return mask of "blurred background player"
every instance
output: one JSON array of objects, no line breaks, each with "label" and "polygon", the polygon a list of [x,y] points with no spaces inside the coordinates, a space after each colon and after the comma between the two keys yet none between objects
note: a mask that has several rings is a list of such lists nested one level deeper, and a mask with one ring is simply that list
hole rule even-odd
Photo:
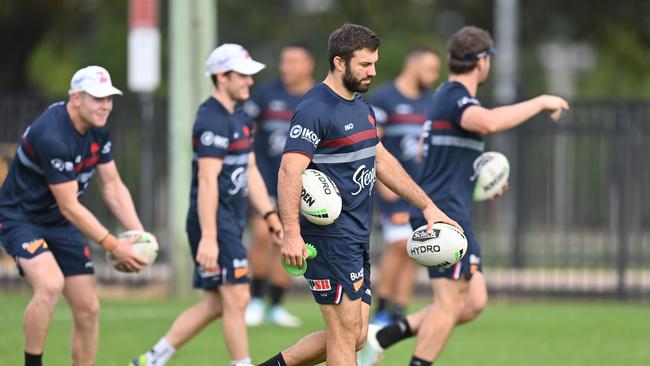
[{"label": "blurred background player", "polygon": [[250,298],[247,254],[241,240],[248,211],[247,199],[249,194],[254,209],[261,213],[267,222],[267,231],[271,231],[275,240],[279,242],[282,235],[282,230],[279,218],[270,201],[262,177],[257,169],[251,143],[252,121],[237,104],[248,99],[254,75],[264,68],[264,64],[254,61],[242,46],[235,44],[222,44],[211,53],[206,63],[213,85],[211,96],[199,107],[192,132],[193,152],[190,206],[187,218],[187,230],[190,246],[195,260],[194,287],[203,290],[203,299],[179,315],[164,337],[159,340],[150,351],[133,360],[129,365],[146,366],[160,366],[165,364],[177,350],[215,319],[221,317],[223,334],[231,359],[231,366],[247,366],[251,365],[244,314]]},{"label": "blurred background player", "polygon": [[[406,55],[403,69],[397,78],[380,87],[371,97],[370,101],[377,117],[378,131],[383,145],[398,160],[413,179],[417,178],[420,166],[416,160],[421,129],[426,119],[426,112],[432,96],[431,89],[439,77],[440,63],[438,55],[430,48],[419,46],[411,49]],[[412,232],[409,222],[409,204],[386,187],[379,181],[377,186],[380,217],[384,242],[387,246],[382,257],[379,278],[379,284],[376,288],[378,300],[372,323],[383,325],[404,315],[404,310],[412,294],[416,275],[416,264],[406,253],[406,243]]]},{"label": "blurred background player", "polygon": [[61,294],[66,298],[73,316],[72,347],[72,363],[77,366],[94,366],[99,340],[99,302],[95,288],[94,268],[84,236],[99,244],[114,256],[123,267],[131,271],[140,271],[148,262],[132,250],[130,245],[139,238],[116,239],[78,199],[85,191],[93,174],[97,174],[104,200],[111,211],[127,230],[143,230],[128,189],[122,181],[111,153],[112,144],[106,124],[113,107],[112,96],[123,93],[112,85],[108,71],[98,66],[89,66],[76,71],[71,80],[68,101],[53,104],[27,128],[20,141],[17,156],[0,191],[0,241],[34,291],[24,313],[23,328],[25,337],[24,348],[26,366],[40,366],[52,315]]},{"label": "blurred background player", "polygon": [[[267,189],[274,205],[277,201],[277,176],[284,147],[293,113],[301,98],[315,83],[312,76],[314,69],[314,61],[312,53],[305,44],[295,43],[284,47],[280,55],[279,64],[280,77],[262,85],[254,91],[252,99],[245,103],[245,109],[256,121],[254,145],[258,168],[266,184]],[[253,326],[261,324],[266,318],[270,323],[289,327],[296,327],[300,325],[300,319],[290,314],[282,304],[283,297],[290,284],[290,277],[282,268],[278,259],[280,255],[279,247],[272,245],[268,226],[262,216],[253,212],[251,218],[252,238],[248,253],[248,257],[251,268],[251,301],[246,310],[246,325]],[[268,291],[270,309],[266,312],[264,298]]]},{"label": "blurred background player", "polygon": [[[464,27],[450,38],[448,44],[449,80],[435,91],[423,133],[423,167],[418,182],[432,200],[461,225],[468,240],[468,251],[460,262],[448,269],[428,269],[434,296],[432,304],[379,330],[375,325],[369,329],[368,345],[359,355],[359,365],[364,366],[374,364],[382,350],[403,339],[417,335],[415,347],[409,366],[430,366],[441,352],[455,326],[471,321],[477,318],[487,303],[487,289],[482,267],[479,244],[474,236],[471,225],[471,214],[474,168],[474,162],[484,150],[484,135],[510,129],[523,123],[542,111],[552,111],[555,115],[569,107],[567,101],[555,96],[543,95],[520,103],[489,109],[481,106],[480,101],[476,98],[478,86],[488,78],[492,56],[496,54],[491,37],[487,31],[474,27]],[[415,228],[425,224],[424,219],[413,209],[410,225]]]}]

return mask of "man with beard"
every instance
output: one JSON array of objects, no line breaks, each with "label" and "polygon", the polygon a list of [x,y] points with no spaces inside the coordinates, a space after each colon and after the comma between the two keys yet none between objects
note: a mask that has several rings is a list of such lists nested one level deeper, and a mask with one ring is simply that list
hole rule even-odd
[{"label": "man with beard", "polygon": [[250,297],[248,282],[248,263],[242,237],[248,209],[247,200],[249,195],[253,208],[264,217],[275,241],[279,243],[282,233],[279,219],[270,201],[262,178],[257,168],[251,146],[252,119],[243,112],[239,104],[249,98],[249,90],[253,83],[253,76],[266,66],[254,60],[241,45],[227,43],[216,48],[206,60],[207,72],[213,83],[212,93],[198,109],[192,133],[193,155],[190,200],[186,229],[195,264],[193,287],[203,290],[203,298],[178,316],[163,338],[158,341],[151,350],[131,361],[132,366],[164,366],[175,352],[215,319],[222,318],[222,329],[225,342],[231,357],[230,366],[251,366],[244,314]]},{"label": "man with beard", "polygon": [[[280,55],[279,70],[281,76],[261,86],[253,93],[253,97],[244,106],[245,111],[256,120],[254,147],[258,167],[274,204],[277,202],[277,176],[284,147],[293,113],[305,92],[312,88],[314,84],[312,75],[314,68],[314,58],[305,44],[295,43],[284,47]],[[251,268],[251,301],[246,310],[246,324],[250,326],[260,325],[265,319],[272,324],[288,327],[296,327],[300,325],[300,319],[290,314],[282,304],[283,297],[290,283],[289,274],[282,269],[279,260],[279,247],[272,245],[268,227],[263,217],[252,212],[250,220],[252,231],[251,245],[248,249],[248,256]],[[266,315],[264,298],[267,288],[271,306]]]},{"label": "man with beard", "polygon": [[[426,112],[432,96],[431,88],[438,79],[440,64],[439,56],[431,49],[423,46],[418,46],[411,49],[406,55],[403,69],[398,77],[378,89],[373,95],[370,101],[376,116],[379,133],[381,140],[387,151],[394,155],[413,179],[417,178],[420,166],[417,161],[418,140],[422,126],[426,119]],[[411,296],[415,282],[416,264],[407,254],[406,243],[412,232],[409,222],[409,204],[379,182],[377,186],[380,217],[382,225],[384,244],[388,246],[382,257],[380,269],[380,282],[377,288],[378,301],[374,316],[371,321],[374,324],[384,325],[404,315],[404,310]]]},{"label": "man with beard", "polygon": [[[355,352],[365,345],[371,298],[370,281],[369,246],[372,208],[372,195],[376,174],[383,183],[422,211],[430,229],[436,220],[456,224],[437,208],[378,140],[375,127],[375,118],[371,108],[358,93],[366,92],[374,78],[380,40],[374,32],[360,25],[345,24],[330,35],[328,45],[329,72],[325,80],[310,90],[299,105],[293,117],[279,172],[279,209],[285,232],[281,248],[282,261],[299,267],[307,256],[306,242],[315,246],[319,254],[310,262],[305,274],[314,298],[319,305],[325,322],[325,330],[309,334],[294,345],[261,364],[267,366],[290,365],[311,365],[326,361],[328,365],[348,366],[355,364]],[[299,216],[299,204],[302,185],[301,174],[306,168],[317,169],[330,177],[339,189],[342,199],[342,215],[332,224],[325,227],[312,224]]]},{"label": "man with beard", "polygon": [[[365,366],[374,364],[383,350],[403,339],[416,335],[415,347],[409,366],[430,366],[442,351],[454,327],[475,320],[487,304],[487,290],[482,268],[479,246],[471,228],[471,208],[475,174],[474,163],[484,150],[484,135],[506,130],[518,126],[542,111],[552,111],[551,117],[556,120],[561,112],[569,108],[567,101],[555,96],[543,95],[520,103],[489,109],[482,106],[476,97],[478,86],[488,78],[492,56],[496,54],[491,37],[487,31],[471,26],[463,28],[451,37],[448,42],[449,78],[434,94],[423,131],[423,160],[422,173],[418,181],[429,197],[461,224],[468,241],[468,250],[460,262],[448,269],[428,269],[433,295],[432,304],[379,330],[373,325],[369,332],[368,345],[360,354],[358,365]],[[411,215],[411,225],[416,228],[424,224],[425,220],[413,209]]]}]

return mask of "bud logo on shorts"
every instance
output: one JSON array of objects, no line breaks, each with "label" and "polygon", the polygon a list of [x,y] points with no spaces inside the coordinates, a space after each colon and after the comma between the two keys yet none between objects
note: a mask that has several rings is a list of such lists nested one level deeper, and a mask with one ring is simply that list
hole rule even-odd
[{"label": "bud logo on shorts", "polygon": [[28,252],[28,253],[33,254],[42,246],[44,247],[42,248],[48,248],[48,246],[44,239],[37,239],[35,240],[30,242],[26,242],[21,244],[21,247]]},{"label": "bud logo on shorts", "polygon": [[364,282],[364,270],[363,268],[358,272],[354,273],[350,273],[350,278],[353,282],[353,286],[356,292],[357,291],[362,287],[362,286]]},{"label": "bud logo on shorts", "polygon": [[331,286],[330,281],[329,279],[320,279],[312,280],[308,279],[309,286],[312,291],[327,291],[331,290]]},{"label": "bud logo on shorts", "polygon": [[237,279],[244,277],[248,274],[248,260],[244,258],[245,259],[236,259],[236,257],[233,261],[234,273],[234,277]]}]

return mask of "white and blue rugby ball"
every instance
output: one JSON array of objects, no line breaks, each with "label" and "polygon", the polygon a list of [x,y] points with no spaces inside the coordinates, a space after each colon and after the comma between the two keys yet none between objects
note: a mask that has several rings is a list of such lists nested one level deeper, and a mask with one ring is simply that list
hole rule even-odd
[{"label": "white and blue rugby ball", "polygon": [[[156,260],[159,250],[159,246],[156,238],[152,233],[136,230],[129,230],[118,235],[119,239],[140,236],[140,238],[134,243],[132,247],[135,252],[146,259],[149,266]],[[110,264],[117,270],[123,272],[130,272],[116,261],[112,253],[106,251],[106,258],[109,264]]]},{"label": "white and blue rugby ball", "polygon": [[473,193],[473,201],[484,201],[492,198],[504,188],[508,182],[510,167],[508,160],[504,155],[498,152],[485,152],[478,157],[474,163],[475,176],[471,178],[476,179],[475,186]]},{"label": "white and blue rugby ball", "polygon": [[313,169],[307,169],[301,174],[302,182],[302,187],[300,205],[300,212],[308,221],[314,224],[323,226],[332,224],[339,216],[341,212],[342,204],[341,196],[338,189],[332,180],[321,171]]},{"label": "white and blue rugby ball", "polygon": [[425,225],[418,228],[413,232],[407,243],[407,253],[417,264],[428,267],[437,268],[449,268],[461,260],[467,251],[467,240],[465,235],[454,226],[442,222],[438,222],[433,225],[433,229],[431,233],[427,233],[427,226]]}]

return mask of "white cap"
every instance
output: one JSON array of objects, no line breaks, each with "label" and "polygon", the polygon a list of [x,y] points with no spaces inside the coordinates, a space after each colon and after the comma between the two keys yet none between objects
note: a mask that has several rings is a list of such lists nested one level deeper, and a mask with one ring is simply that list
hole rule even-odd
[{"label": "white cap", "polygon": [[207,70],[206,75],[209,76],[214,74],[232,71],[245,75],[254,75],[266,67],[264,64],[253,60],[247,50],[240,45],[236,44],[226,43],[213,50],[206,61]]},{"label": "white cap", "polygon": [[71,80],[69,94],[72,94],[80,92],[85,92],[97,98],[101,98],[117,94],[122,95],[123,93],[112,85],[110,75],[107,70],[99,66],[88,66],[78,70],[73,76]]}]

